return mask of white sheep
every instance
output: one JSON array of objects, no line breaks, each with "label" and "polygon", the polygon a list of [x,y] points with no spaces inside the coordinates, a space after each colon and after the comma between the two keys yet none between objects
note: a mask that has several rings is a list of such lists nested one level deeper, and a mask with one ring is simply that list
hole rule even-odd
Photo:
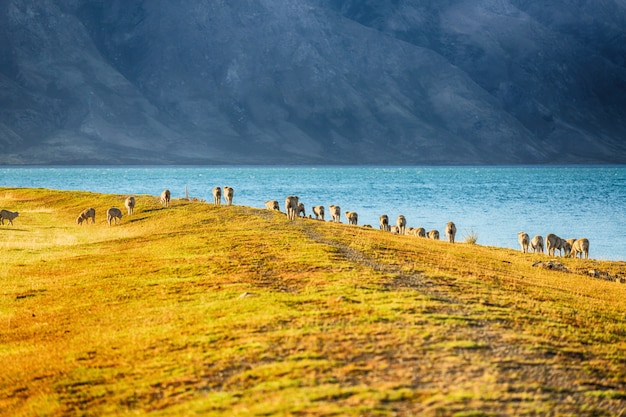
[{"label": "white sheep", "polygon": [[550,256],[555,256],[555,250],[558,249],[561,256],[563,255],[563,251],[565,252],[565,256],[568,256],[571,250],[571,244],[565,240],[554,234],[551,233],[546,236],[545,243],[546,241],[546,247],[547,251]]},{"label": "white sheep", "polygon": [[452,222],[448,222],[446,225],[446,230],[445,232],[448,237],[448,239],[450,243],[454,243],[457,230],[455,224]]},{"label": "white sheep", "polygon": [[523,253],[527,253],[530,243],[530,238],[528,234],[522,231],[518,232],[518,242],[520,245]]},{"label": "white sheep", "polygon": [[431,230],[427,233],[428,238],[435,240],[439,240],[440,238],[440,234],[438,230],[433,230],[435,229]]},{"label": "white sheep", "polygon": [[122,217],[123,217],[122,213],[120,209],[115,207],[112,207],[107,210],[107,221],[110,226],[112,221],[116,224],[118,223],[118,219],[120,222]]},{"label": "white sheep", "polygon": [[341,211],[340,206],[331,205],[329,206],[331,217],[332,215],[332,221],[335,222],[340,223],[340,217]]},{"label": "white sheep", "polygon": [[170,190],[166,189],[164,190],[163,190],[160,196],[160,200],[161,204],[165,207],[168,207],[171,199],[171,194]]},{"label": "white sheep", "polygon": [[87,208],[80,213],[76,220],[77,225],[82,225],[82,222],[86,220],[87,224],[89,223],[89,219],[91,218],[92,219],[92,223],[95,224],[95,218],[96,212],[94,208]]},{"label": "white sheep", "polygon": [[4,225],[4,219],[8,220],[10,225],[13,225],[13,220],[19,216],[19,212],[12,212],[8,210],[2,209],[4,210],[0,210],[0,224]]},{"label": "white sheep", "polygon": [[530,245],[530,248],[536,253],[544,253],[544,241],[542,236],[541,235],[537,235],[532,238]]},{"label": "white sheep", "polygon": [[296,196],[287,196],[285,200],[285,207],[287,215],[289,220],[295,220],[296,217],[298,212],[298,208],[299,198]]},{"label": "white sheep", "polygon": [[396,224],[398,228],[398,234],[404,235],[406,230],[406,219],[404,215],[400,214],[397,219]]},{"label": "white sheep", "polygon": [[321,219],[323,222],[325,213],[324,206],[320,205],[316,206],[315,205],[312,209],[314,216],[315,214],[315,219]]},{"label": "white sheep", "polygon": [[128,196],[130,197],[127,197],[124,204],[127,209],[128,213],[128,215],[132,215],[134,213],[134,209],[136,204],[136,201],[134,197],[132,196]]},{"label": "white sheep", "polygon": [[224,188],[224,194],[227,205],[232,205],[234,194],[234,190],[232,187],[226,186]]},{"label": "white sheep", "polygon": [[417,237],[421,237],[424,238],[426,237],[426,233],[425,228],[421,227],[419,227],[413,229],[413,235]]},{"label": "white sheep", "polygon": [[358,221],[358,215],[356,212],[350,211],[346,211],[345,214],[349,224],[353,225],[357,225]]},{"label": "white sheep", "polygon": [[379,226],[380,230],[385,231],[390,231],[389,218],[387,214],[384,214],[379,217]]},{"label": "white sheep", "polygon": [[571,256],[576,258],[579,253],[582,260],[583,258],[583,254],[585,259],[588,259],[589,249],[589,240],[585,238],[579,238],[581,239],[576,239],[572,245],[571,250]]},{"label": "white sheep", "polygon": [[280,203],[276,200],[268,200],[270,201],[266,201],[265,204],[266,209],[271,210],[280,211],[279,204]]},{"label": "white sheep", "polygon": [[218,186],[217,186],[213,188],[212,191],[214,202],[215,205],[221,205],[221,203],[222,189]]}]

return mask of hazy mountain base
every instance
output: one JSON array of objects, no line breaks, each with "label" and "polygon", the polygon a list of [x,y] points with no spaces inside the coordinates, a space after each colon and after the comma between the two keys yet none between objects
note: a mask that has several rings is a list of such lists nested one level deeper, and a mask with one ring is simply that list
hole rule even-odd
[{"label": "hazy mountain base", "polygon": [[556,5],[512,1],[394,2],[390,4],[299,0],[287,4],[274,0],[251,3],[207,3],[194,0],[182,6],[165,2],[74,0],[10,0],[0,5],[0,85],[0,163],[383,163],[491,164],[522,163],[626,162],[625,150],[626,74],[618,40],[624,38],[624,4],[612,1],[585,2],[585,13],[577,27],[575,16],[548,24],[550,13],[581,7],[565,0]]}]

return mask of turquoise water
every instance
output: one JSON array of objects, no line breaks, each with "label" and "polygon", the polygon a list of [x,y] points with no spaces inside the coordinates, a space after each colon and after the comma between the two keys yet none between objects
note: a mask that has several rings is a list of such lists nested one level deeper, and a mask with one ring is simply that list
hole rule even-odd
[{"label": "turquoise water", "polygon": [[65,190],[81,190],[106,193],[159,195],[164,188],[170,189],[174,198],[184,196],[187,185],[190,196],[212,201],[211,190],[215,185],[235,187],[234,204],[262,208],[266,200],[277,199],[283,209],[285,195],[298,195],[309,213],[313,205],[339,205],[343,211],[356,211],[359,215],[359,224],[370,224],[377,228],[379,215],[386,213],[393,222],[400,213],[406,216],[408,226],[439,230],[443,236],[444,224],[453,220],[457,226],[457,240],[463,240],[464,236],[474,232],[478,237],[478,244],[518,249],[517,232],[523,230],[530,235],[554,233],[564,238],[587,237],[590,241],[590,257],[597,259],[626,260],[626,234],[622,228],[626,222],[626,167],[223,167],[20,167],[0,168],[0,187],[32,187]]}]

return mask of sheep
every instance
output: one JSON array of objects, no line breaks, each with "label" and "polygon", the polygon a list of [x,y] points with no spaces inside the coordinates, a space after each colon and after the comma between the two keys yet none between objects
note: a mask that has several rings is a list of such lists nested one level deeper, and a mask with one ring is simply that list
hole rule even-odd
[{"label": "sheep", "polygon": [[403,235],[405,234],[406,226],[406,219],[404,215],[400,214],[397,219],[396,224],[398,228],[398,233]]},{"label": "sheep", "polygon": [[297,208],[296,211],[296,216],[304,218],[306,217],[305,208],[304,204],[302,202],[298,202]]},{"label": "sheep", "polygon": [[335,222],[340,223],[340,217],[341,211],[340,206],[330,205],[329,207],[332,218],[332,221]]},{"label": "sheep", "polygon": [[299,198],[296,196],[287,196],[285,200],[285,207],[287,214],[289,220],[295,220],[296,217],[298,212],[298,208]]},{"label": "sheep", "polygon": [[166,189],[164,190],[163,190],[160,196],[160,200],[161,204],[165,207],[168,207],[170,202],[171,197],[171,193],[170,190]]},{"label": "sheep", "polygon": [[454,223],[452,222],[448,222],[446,226],[446,234],[450,243],[454,243],[455,239],[456,231],[456,227]]},{"label": "sheep", "polygon": [[13,212],[3,209],[4,210],[0,210],[0,224],[4,225],[4,219],[8,220],[10,225],[13,225],[13,220],[19,216],[19,212]]},{"label": "sheep", "polygon": [[92,220],[92,223],[95,224],[95,218],[96,212],[94,208],[87,208],[80,213],[76,220],[77,225],[82,225],[82,222],[86,220],[87,224],[89,223],[89,218],[93,219]]},{"label": "sheep", "polygon": [[518,233],[518,241],[521,246],[522,250],[523,253],[527,253],[530,243],[530,239],[528,234],[522,231],[521,231],[519,232]]},{"label": "sheep", "polygon": [[424,228],[423,227],[413,228],[413,235],[419,237],[425,238],[426,236],[426,232]]},{"label": "sheep", "polygon": [[389,230],[391,234],[400,234],[398,226],[393,225],[391,226],[390,226]]},{"label": "sheep", "polygon": [[379,226],[380,230],[385,231],[390,231],[389,219],[388,215],[384,214],[379,217]]},{"label": "sheep", "polygon": [[355,212],[350,211],[346,211],[345,214],[349,224],[353,225],[357,225],[358,221],[358,214]]},{"label": "sheep", "polygon": [[319,206],[314,206],[312,209],[315,216],[315,219],[321,219],[323,222],[325,213],[324,210],[324,206],[318,205]]},{"label": "sheep", "polygon": [[276,200],[268,200],[270,201],[266,201],[265,204],[266,209],[271,210],[280,211],[279,204],[280,203]]},{"label": "sheep", "polygon": [[234,193],[234,189],[233,188],[228,186],[224,186],[224,192],[225,198],[227,205],[232,205]]},{"label": "sheep", "polygon": [[530,246],[530,248],[536,253],[544,253],[544,241],[542,236],[540,235],[535,235],[531,241]]},{"label": "sheep", "polygon": [[580,254],[580,258],[583,259],[583,254],[585,259],[588,259],[589,247],[589,240],[585,238],[579,238],[581,239],[576,239],[572,245],[570,255],[575,258]]},{"label": "sheep", "polygon": [[107,210],[107,221],[110,227],[112,221],[114,221],[116,225],[117,224],[119,219],[120,222],[122,217],[123,217],[122,213],[120,209],[115,207],[112,207]]},{"label": "sheep", "polygon": [[218,186],[217,186],[213,188],[212,191],[214,202],[215,205],[221,205],[221,203],[222,189]]},{"label": "sheep", "polygon": [[563,251],[565,252],[565,256],[568,256],[571,250],[571,244],[565,240],[554,234],[551,233],[547,235],[545,240],[546,244],[546,248],[550,256],[555,256],[555,250],[558,249],[561,256],[563,255]]},{"label": "sheep", "polygon": [[136,204],[136,201],[134,197],[132,196],[128,196],[130,197],[127,197],[124,204],[127,209],[128,213],[128,215],[132,215],[134,213],[134,209]]},{"label": "sheep", "polygon": [[427,233],[428,238],[435,240],[439,240],[440,238],[440,234],[438,230],[433,230],[435,229],[431,230]]}]

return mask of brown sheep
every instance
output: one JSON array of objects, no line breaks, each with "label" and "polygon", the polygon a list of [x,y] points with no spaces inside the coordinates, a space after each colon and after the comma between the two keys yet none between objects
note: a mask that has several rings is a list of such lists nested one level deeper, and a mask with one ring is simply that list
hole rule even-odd
[{"label": "brown sheep", "polygon": [[95,224],[95,218],[96,212],[94,208],[87,208],[80,213],[76,220],[77,225],[82,225],[82,222],[86,220],[87,224],[89,224],[89,220],[91,217],[92,221],[92,224]]},{"label": "brown sheep", "polygon": [[296,213],[297,216],[300,217],[304,218],[306,217],[305,208],[304,204],[302,202],[298,202]]},{"label": "brown sheep", "polygon": [[19,212],[12,212],[4,209],[0,211],[0,224],[4,225],[4,219],[8,220],[10,225],[13,225],[13,220],[19,216]]},{"label": "brown sheep", "polygon": [[120,209],[115,207],[112,207],[107,210],[107,221],[110,226],[113,220],[116,225],[118,223],[118,219],[120,222],[122,217],[123,217],[122,213]]}]

